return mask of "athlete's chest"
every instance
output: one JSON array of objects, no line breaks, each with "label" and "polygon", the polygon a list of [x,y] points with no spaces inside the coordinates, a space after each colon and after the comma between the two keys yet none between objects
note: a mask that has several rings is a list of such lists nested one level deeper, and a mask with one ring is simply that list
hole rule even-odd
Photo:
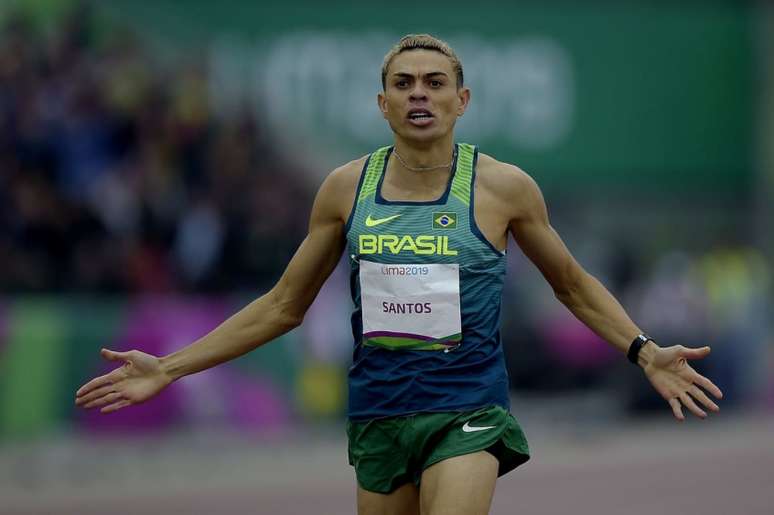
[{"label": "athlete's chest", "polygon": [[370,156],[357,191],[355,206],[347,227],[347,236],[351,254],[361,256],[384,256],[389,262],[391,257],[420,257],[422,262],[453,262],[476,261],[502,255],[481,233],[474,216],[475,148],[470,145],[460,144],[454,165],[449,172],[425,176],[414,176],[408,181],[401,181],[399,173],[390,178],[386,165],[391,149],[386,146]]},{"label": "athlete's chest", "polygon": [[392,202],[409,202],[422,203],[435,202],[442,198],[449,184],[449,174],[448,172],[443,175],[438,174],[432,177],[409,180],[402,178],[397,174],[388,174],[383,181],[379,192],[385,201]]},{"label": "athlete's chest", "polygon": [[[504,249],[507,243],[508,219],[505,212],[501,207],[501,196],[487,185],[478,183],[471,184],[470,204],[439,207],[448,187],[448,178],[437,180],[435,185],[402,183],[397,176],[393,182],[388,175],[385,179],[379,192],[383,201],[394,208],[383,210],[389,221],[400,219],[404,222],[409,222],[415,227],[427,227],[428,216],[433,223],[429,224],[438,229],[446,227],[451,229],[462,228],[462,232],[466,231],[465,222],[467,221],[467,229],[478,230],[485,239],[489,241],[498,249]],[[461,210],[467,210],[469,219],[461,218],[456,214]],[[429,206],[430,204],[436,207],[430,210],[417,209],[412,206]],[[455,231],[443,234],[453,240],[459,232]],[[396,205],[402,209],[395,209]]]},{"label": "athlete's chest", "polygon": [[472,243],[468,221],[468,207],[452,202],[420,205],[403,205],[391,203],[387,205],[374,203],[363,207],[359,212],[348,234],[349,245],[359,256],[372,256],[376,255],[410,257],[450,257],[459,256],[467,251]]}]

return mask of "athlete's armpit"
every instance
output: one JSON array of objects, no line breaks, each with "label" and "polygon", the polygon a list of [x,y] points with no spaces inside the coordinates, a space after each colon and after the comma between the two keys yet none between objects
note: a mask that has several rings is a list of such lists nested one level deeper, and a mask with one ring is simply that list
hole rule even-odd
[{"label": "athlete's armpit", "polygon": [[480,229],[497,245],[501,239],[503,247],[509,231],[523,252],[538,268],[558,294],[572,288],[573,282],[582,271],[558,235],[550,225],[545,201],[536,182],[525,172],[513,165],[499,161],[485,154],[480,154],[478,162],[476,216]]}]

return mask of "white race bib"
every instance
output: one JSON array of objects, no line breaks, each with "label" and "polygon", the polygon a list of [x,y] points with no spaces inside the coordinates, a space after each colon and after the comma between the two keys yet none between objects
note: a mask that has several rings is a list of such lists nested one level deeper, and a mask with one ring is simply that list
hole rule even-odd
[{"label": "white race bib", "polygon": [[459,264],[382,264],[360,260],[360,280],[364,343],[395,349],[429,350],[444,349],[458,344],[461,338],[461,321],[459,275]]}]

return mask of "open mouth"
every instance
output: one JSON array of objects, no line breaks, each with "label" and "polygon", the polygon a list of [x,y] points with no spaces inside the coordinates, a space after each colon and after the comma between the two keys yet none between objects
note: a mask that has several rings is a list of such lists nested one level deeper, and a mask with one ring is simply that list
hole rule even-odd
[{"label": "open mouth", "polygon": [[432,123],[434,116],[429,110],[425,109],[411,109],[408,113],[407,117],[410,123],[417,126],[423,126]]}]

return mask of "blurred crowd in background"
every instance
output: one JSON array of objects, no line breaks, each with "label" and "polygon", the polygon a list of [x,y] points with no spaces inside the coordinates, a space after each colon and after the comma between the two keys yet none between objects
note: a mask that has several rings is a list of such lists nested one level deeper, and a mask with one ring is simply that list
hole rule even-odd
[{"label": "blurred crowd in background", "polygon": [[127,31],[96,39],[87,7],[81,7],[46,34],[19,15],[7,17],[0,31],[0,290],[7,292],[155,292],[208,291],[241,289],[259,291],[276,279],[304,235],[311,199],[311,186],[293,178],[299,171],[273,150],[259,122],[248,111],[234,118],[215,120],[209,111],[205,69],[199,61],[186,62],[171,68],[156,60]]},{"label": "blurred crowd in background", "polygon": [[[240,292],[256,295],[272,287],[303,238],[316,184],[275,145],[253,109],[215,117],[209,101],[207,63],[191,57],[171,64],[153,55],[128,29],[95,36],[89,10],[82,6],[45,32],[19,15],[6,16],[0,31],[0,290],[5,294],[190,294]],[[640,255],[636,238],[613,245],[603,242],[604,235],[583,234],[586,245],[573,248],[581,262],[610,287],[639,324],[668,344],[713,345],[714,353],[704,369],[727,393],[727,403],[769,396],[772,406],[771,264],[762,253],[743,243],[686,250],[678,244],[649,262]],[[558,390],[606,385],[625,362],[564,309],[524,258],[511,253],[503,336],[513,386],[520,390]],[[344,307],[349,305],[345,274],[340,269],[335,289],[323,291],[324,304],[311,314],[309,337],[300,343],[311,351],[299,359],[336,363],[338,370],[321,381],[331,384],[341,380],[352,344]],[[630,389],[632,407],[664,406],[644,384]],[[342,412],[340,395],[322,411]],[[312,379],[306,389],[317,393],[326,389]]]}]

